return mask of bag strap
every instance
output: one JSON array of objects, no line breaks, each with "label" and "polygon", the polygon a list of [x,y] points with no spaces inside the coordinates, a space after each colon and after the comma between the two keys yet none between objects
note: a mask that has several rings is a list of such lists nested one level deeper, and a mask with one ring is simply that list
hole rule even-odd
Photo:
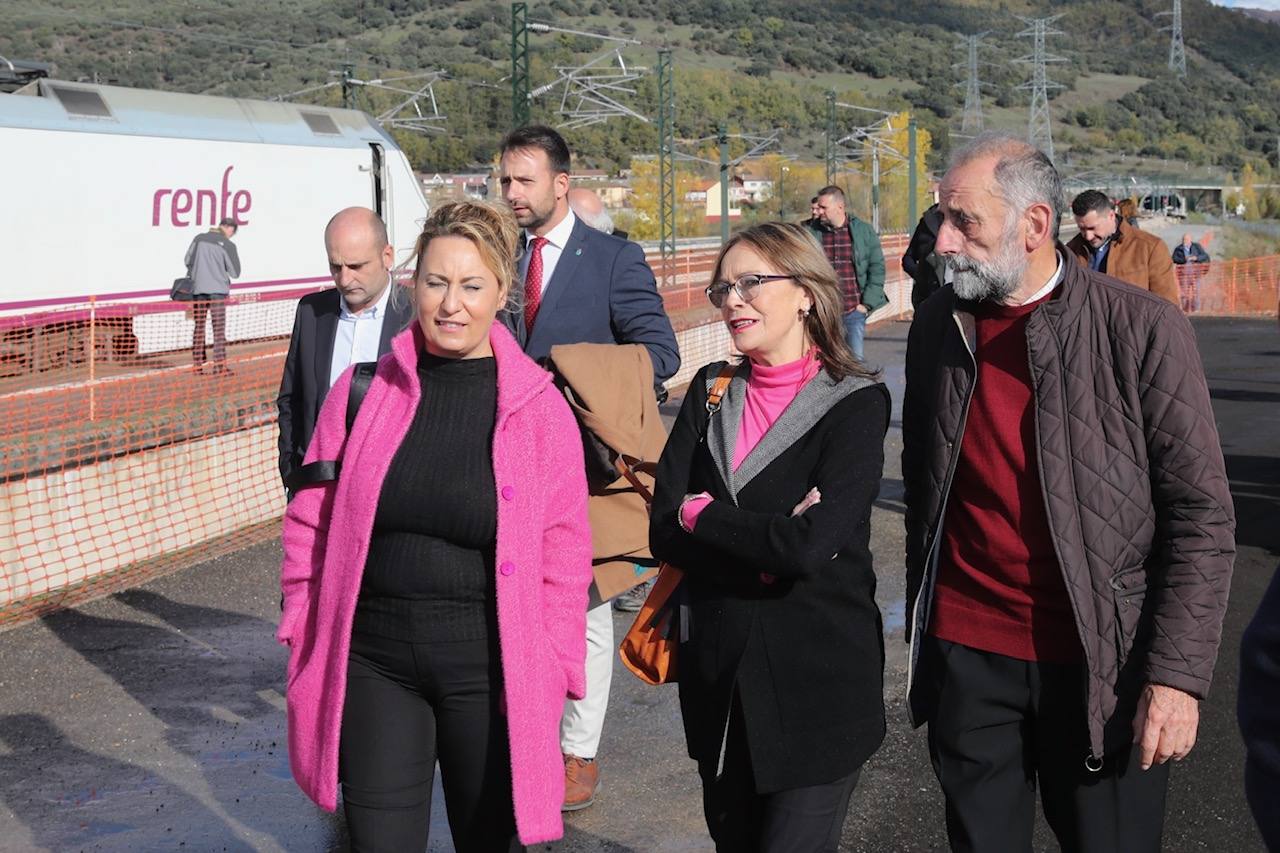
[{"label": "bag strap", "polygon": [[645,503],[647,510],[651,510],[653,495],[650,489],[637,477],[637,473],[656,474],[657,467],[656,463],[644,461],[625,454],[620,454],[614,461],[615,468],[629,483],[637,494],[641,496]]},{"label": "bag strap", "polygon": [[733,377],[739,365],[729,362],[722,367],[708,392],[706,403],[707,418],[703,422],[699,437],[699,442],[704,440],[709,429],[711,420],[721,408],[722,400],[729,388]]},{"label": "bag strap", "polygon": [[346,431],[350,432],[362,403],[371,385],[377,366],[377,361],[371,362],[360,362],[355,365],[349,388],[346,416]]},{"label": "bag strap", "polygon": [[[341,468],[341,460],[319,460],[296,468],[287,479],[285,485],[288,490],[295,492],[303,487],[337,481]],[[355,364],[349,387],[345,419],[346,432],[349,434],[376,372],[377,362],[361,362]]]},{"label": "bag strap", "polygon": [[726,394],[737,368],[736,364],[728,362],[721,369],[709,391],[706,403],[706,408],[709,417],[717,413],[721,406],[722,397]]}]

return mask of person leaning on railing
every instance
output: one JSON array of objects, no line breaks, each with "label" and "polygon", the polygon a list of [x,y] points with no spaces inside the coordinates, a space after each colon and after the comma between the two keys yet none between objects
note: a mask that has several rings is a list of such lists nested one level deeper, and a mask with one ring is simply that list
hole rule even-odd
[{"label": "person leaning on railing", "polygon": [[879,747],[885,732],[882,683],[883,642],[869,542],[870,514],[880,481],[890,406],[888,391],[851,351],[843,330],[843,297],[834,268],[804,226],[773,223],[748,228],[731,237],[717,260],[708,296],[721,313],[738,351],[745,354],[716,412],[708,412],[708,388],[725,364],[709,364],[694,378],[660,460],[650,532],[652,554],[684,571],[682,586],[687,608],[678,652],[680,702],[689,755],[699,763],[707,825],[719,850],[835,850],[862,763]]},{"label": "person leaning on railing", "polygon": [[575,419],[547,373],[526,356],[496,316],[512,291],[519,230],[510,211],[472,201],[444,205],[430,216],[418,241],[415,280],[417,323],[393,338],[347,435],[346,412],[353,368],[346,370],[325,400],[303,468],[320,472],[313,485],[302,485],[287,510],[283,530],[283,611],[277,638],[291,647],[287,687],[290,765],[300,787],[323,808],[334,810],[340,781],[353,851],[426,849],[434,765],[439,761],[454,847],[463,851],[511,850],[561,837],[562,773],[557,730],[564,700],[584,693],[585,616],[592,555],[582,445]]}]

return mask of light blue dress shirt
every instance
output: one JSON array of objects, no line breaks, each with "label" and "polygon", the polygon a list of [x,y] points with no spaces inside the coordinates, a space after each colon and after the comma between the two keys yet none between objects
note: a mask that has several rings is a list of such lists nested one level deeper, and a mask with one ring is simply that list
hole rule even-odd
[{"label": "light blue dress shirt", "polygon": [[330,369],[330,388],[334,385],[347,367],[354,363],[376,361],[379,355],[379,348],[388,299],[394,284],[390,283],[376,303],[357,315],[350,312],[344,298],[340,298],[340,315],[336,330]]}]

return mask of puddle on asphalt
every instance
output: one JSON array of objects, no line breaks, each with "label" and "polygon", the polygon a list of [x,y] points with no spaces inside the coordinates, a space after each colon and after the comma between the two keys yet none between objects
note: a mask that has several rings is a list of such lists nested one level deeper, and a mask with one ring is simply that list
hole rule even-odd
[{"label": "puddle on asphalt", "polygon": [[905,599],[900,599],[890,603],[882,612],[883,625],[884,633],[886,637],[905,629]]}]

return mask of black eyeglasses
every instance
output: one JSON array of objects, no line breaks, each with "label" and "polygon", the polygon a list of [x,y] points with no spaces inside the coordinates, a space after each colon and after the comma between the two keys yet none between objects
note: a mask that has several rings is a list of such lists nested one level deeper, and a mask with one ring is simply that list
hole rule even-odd
[{"label": "black eyeglasses", "polygon": [[742,276],[734,282],[723,281],[715,282],[706,288],[706,295],[715,308],[722,307],[731,289],[735,291],[742,300],[749,303],[755,299],[759,292],[760,286],[767,282],[794,278],[789,275],[772,275],[748,274]]}]

